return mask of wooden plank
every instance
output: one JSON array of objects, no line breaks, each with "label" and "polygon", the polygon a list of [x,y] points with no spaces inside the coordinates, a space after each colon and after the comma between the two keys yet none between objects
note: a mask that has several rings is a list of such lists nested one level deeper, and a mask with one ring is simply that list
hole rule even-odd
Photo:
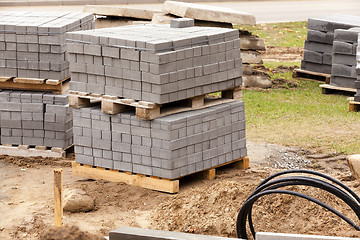
[{"label": "wooden plank", "polygon": [[329,94],[339,91],[343,92],[356,93],[357,91],[357,89],[352,88],[348,88],[335,86],[328,84],[322,84],[318,86],[321,88],[322,88],[322,93],[325,94]]},{"label": "wooden plank", "polygon": [[356,102],[354,101],[354,97],[352,97],[348,99],[349,101],[349,111],[359,112],[360,110],[360,102]]},{"label": "wooden plank", "polygon": [[115,182],[122,182],[131,185],[145,188],[158,191],[170,193],[177,193],[179,190],[179,180],[174,180],[151,178],[143,175],[133,174],[128,174],[123,172],[115,171],[111,171],[100,168],[85,167],[85,165],[81,166],[82,165],[73,161],[72,165],[72,169],[73,175],[100,180],[105,180]]},{"label": "wooden plank", "polygon": [[[55,94],[60,94],[68,90],[69,90],[69,81],[70,77],[68,77],[62,80],[48,80],[42,79],[20,78],[7,78],[1,77],[0,80],[0,89],[18,90],[33,91],[38,91],[51,92]],[[54,84],[57,83],[58,81],[58,84]]]},{"label": "wooden plank", "polygon": [[60,169],[54,169],[54,211],[55,223],[55,227],[59,227],[63,225],[63,171],[60,167]]},{"label": "wooden plank", "polygon": [[330,79],[331,75],[329,74],[322,73],[316,72],[300,69],[294,69],[292,76],[295,78],[301,78],[315,80],[320,80],[328,84],[330,83]]},{"label": "wooden plank", "polygon": [[40,150],[33,148],[17,147],[5,145],[0,145],[0,155],[18,156],[25,157],[31,157],[40,156],[44,157],[61,158],[66,157],[66,153],[65,151],[59,152],[54,152],[50,150]]},{"label": "wooden plank", "polygon": [[69,94],[69,103],[72,108],[81,108],[90,106],[97,101],[101,101],[101,111],[108,114],[117,114],[126,110],[130,107],[136,108],[136,117],[145,120],[151,120],[177,113],[214,106],[225,103],[231,102],[242,99],[242,94],[243,88],[241,87],[236,88],[223,91],[223,98],[218,98],[212,97],[206,98],[205,95],[198,96],[188,99],[178,101],[176,105],[170,103],[161,105],[155,103],[143,101],[137,101],[133,99],[118,99],[118,97],[108,96],[105,95],[101,96],[93,96],[89,93],[71,92]]},{"label": "wooden plank", "polygon": [[249,157],[245,157],[240,160],[230,164],[232,168],[233,167],[239,169],[246,170],[244,169],[249,169],[250,165],[249,167]]},{"label": "wooden plank", "polygon": [[214,180],[216,176],[216,169],[208,169],[210,170],[206,170],[199,173],[200,176],[201,174],[201,177],[207,180]]},{"label": "wooden plank", "polygon": [[6,82],[13,79],[12,77],[0,77],[0,82]]},{"label": "wooden plank", "polygon": [[32,84],[38,85],[41,84],[45,83],[45,79],[29,78],[23,78],[17,77],[13,79],[14,84],[15,83]]}]

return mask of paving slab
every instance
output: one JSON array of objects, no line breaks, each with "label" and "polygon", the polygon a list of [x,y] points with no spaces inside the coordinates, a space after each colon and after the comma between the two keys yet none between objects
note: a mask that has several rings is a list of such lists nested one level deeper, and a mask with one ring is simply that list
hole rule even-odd
[{"label": "paving slab", "polygon": [[146,9],[138,8],[127,6],[102,5],[86,5],[84,8],[84,12],[92,13],[95,15],[111,16],[124,17],[134,18],[141,19],[146,19],[150,20],[152,19],[154,14],[157,13],[161,13],[158,11]]},{"label": "paving slab", "polygon": [[163,231],[130,227],[122,227],[109,233],[109,240],[185,240],[183,239],[190,240],[231,240],[236,238],[229,238],[212,236],[193,234],[177,232]]},{"label": "paving slab", "polygon": [[163,11],[177,16],[191,18],[199,20],[222,22],[235,24],[246,25],[255,25],[256,21],[254,15],[247,13],[242,12],[228,8],[216,7],[208,5],[202,5],[198,4],[181,2],[171,1],[165,1],[163,7]]}]

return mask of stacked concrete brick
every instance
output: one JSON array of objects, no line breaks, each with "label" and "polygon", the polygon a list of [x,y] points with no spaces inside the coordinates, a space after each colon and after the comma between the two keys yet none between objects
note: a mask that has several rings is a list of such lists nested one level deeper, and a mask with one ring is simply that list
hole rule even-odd
[{"label": "stacked concrete brick", "polygon": [[357,77],[355,83],[355,87],[357,90],[357,92],[354,97],[354,101],[359,102],[360,102],[360,46],[360,33],[358,36],[358,45],[356,55],[356,63],[357,61],[356,69]]},{"label": "stacked concrete brick", "polygon": [[69,63],[67,62],[65,33],[71,31],[93,29],[94,27],[93,15],[88,13],[60,12],[38,12],[16,11],[0,11],[0,76],[33,78],[54,79],[60,80],[69,76]]},{"label": "stacked concrete brick", "polygon": [[169,25],[144,25],[142,26],[129,26],[68,33],[67,37],[69,41],[68,47],[70,67],[72,79],[70,90],[103,94],[153,102],[160,104],[172,102],[200,95],[227,89],[242,85],[242,60],[240,54],[240,42],[238,30],[204,27],[169,28]]},{"label": "stacked concrete brick", "polygon": [[[69,58],[72,78],[70,90],[116,96],[163,104],[236,87],[242,85],[242,60],[240,54],[240,38],[237,30],[212,28],[193,27],[193,19],[178,19],[170,25],[155,25],[133,26],[68,33],[68,41]],[[216,106],[174,114],[149,121],[137,119],[134,111],[124,112],[114,115],[102,114],[100,107],[74,109],[74,143],[77,162],[84,164],[166,178],[174,179],[222,164],[246,156],[245,123],[244,102],[234,101]]]},{"label": "stacked concrete brick", "polygon": [[90,108],[74,109],[74,133],[76,161],[84,164],[166,178],[173,179],[210,168],[243,157],[247,156],[245,133],[245,123],[244,102],[236,101],[198,110],[175,114],[150,121],[142,120],[135,117],[134,113],[126,112],[115,115],[109,115],[102,113],[100,109],[95,107]]},{"label": "stacked concrete brick", "polygon": [[0,122],[1,144],[21,145],[42,146],[64,148],[68,147],[73,143],[72,122],[72,112],[68,104],[68,97],[67,93],[59,95],[49,93],[22,91],[0,90]]},{"label": "stacked concrete brick", "polygon": [[[360,17],[356,16],[352,16],[337,14],[322,18],[313,18],[308,20],[308,32],[307,39],[305,42],[305,47],[304,58],[301,64],[301,68],[304,70],[308,70],[310,71],[331,74],[333,58],[332,51],[333,50],[334,32],[337,29],[348,29],[360,26]],[[338,58],[337,54],[334,54],[335,59]]]},{"label": "stacked concrete brick", "polygon": [[335,35],[333,45],[333,52],[332,71],[330,84],[338,87],[355,88],[356,74],[356,52],[358,44],[358,35],[360,31],[360,28],[352,28],[348,30],[339,29],[335,31]]}]

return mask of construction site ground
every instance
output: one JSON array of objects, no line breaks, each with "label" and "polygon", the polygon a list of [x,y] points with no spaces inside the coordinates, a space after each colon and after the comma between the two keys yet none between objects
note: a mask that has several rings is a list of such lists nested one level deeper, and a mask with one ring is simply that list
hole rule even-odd
[{"label": "construction site ground", "polygon": [[[235,226],[237,214],[244,201],[261,181],[272,173],[288,168],[314,168],[339,179],[360,194],[360,183],[352,179],[345,160],[341,157],[321,156],[325,159],[310,159],[317,154],[316,149],[310,152],[297,148],[292,148],[271,144],[249,142],[250,169],[244,170],[225,168],[219,169],[215,180],[206,180],[187,178],[181,181],[180,192],[174,195],[140,188],[118,183],[91,180],[73,176],[67,159],[20,158],[6,156],[0,157],[0,185],[0,239],[70,239],[61,237],[69,233],[73,236],[83,236],[76,239],[100,239],[112,230],[125,225],[146,228],[186,232],[210,235],[236,237]],[[255,230],[289,233],[297,233],[355,237],[360,237],[359,233],[337,217],[314,204],[293,197],[281,196],[269,196],[261,199],[256,205],[254,213]],[[60,234],[53,227],[53,168],[62,167],[64,171],[64,188],[81,188],[95,198],[96,210],[84,213],[64,213],[64,228]],[[324,192],[310,190],[306,187],[299,187],[295,190],[306,193],[333,206],[348,217],[355,218],[351,211],[338,199]]]},{"label": "construction site ground", "polygon": [[[322,148],[316,146],[306,149],[263,143],[257,138],[255,143],[248,137],[248,154],[250,158],[250,169],[242,170],[227,168],[217,169],[216,180],[203,180],[190,177],[181,180],[179,194],[169,194],[126,185],[126,184],[92,180],[73,176],[71,172],[71,164],[69,159],[27,158],[0,156],[0,239],[101,239],[111,231],[122,226],[130,226],[155,229],[177,231],[217,236],[236,237],[235,227],[237,214],[245,200],[262,180],[273,173],[286,169],[308,168],[326,173],[340,180],[360,195],[360,182],[352,178],[344,156],[327,152]],[[359,233],[339,218],[316,205],[295,197],[271,195],[260,199],[254,207],[253,220],[256,231],[309,234],[350,237],[360,237]],[[64,213],[64,228],[54,230],[53,183],[53,168],[62,167],[64,172],[64,188],[81,188],[95,199],[95,210],[83,213]],[[306,187],[292,187],[291,189],[305,193],[329,204],[350,218],[356,221],[356,217],[349,208],[338,199],[322,191],[310,189]],[[263,57],[265,61],[289,61],[300,62],[303,48],[270,47]],[[263,134],[272,135],[270,131]],[[327,130],[332,131],[331,125]]]}]

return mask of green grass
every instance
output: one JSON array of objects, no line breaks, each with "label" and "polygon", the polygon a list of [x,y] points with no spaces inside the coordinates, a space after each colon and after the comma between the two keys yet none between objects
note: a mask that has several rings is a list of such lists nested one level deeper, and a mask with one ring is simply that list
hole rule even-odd
[{"label": "green grass", "polygon": [[[300,80],[296,80],[291,77],[291,71],[284,73],[270,74],[274,78],[275,76],[297,82],[300,85],[296,88],[284,89],[273,89],[261,91],[253,90],[245,90],[244,95],[244,99],[246,106],[247,132],[248,139],[253,141],[275,143],[290,146],[299,146],[307,149],[316,148],[328,152],[336,152],[349,154],[354,153],[359,153],[360,145],[360,112],[348,112],[348,96],[342,95],[323,95],[319,86],[321,83],[312,81]],[[295,63],[265,63],[266,67],[275,69],[278,65],[290,65]]]},{"label": "green grass", "polygon": [[291,47],[304,47],[304,42],[306,38],[307,34],[307,22],[304,21],[300,22],[275,23],[263,24],[258,24],[254,26],[241,26],[237,25],[235,28],[249,31],[263,39],[264,39],[266,46]]}]

